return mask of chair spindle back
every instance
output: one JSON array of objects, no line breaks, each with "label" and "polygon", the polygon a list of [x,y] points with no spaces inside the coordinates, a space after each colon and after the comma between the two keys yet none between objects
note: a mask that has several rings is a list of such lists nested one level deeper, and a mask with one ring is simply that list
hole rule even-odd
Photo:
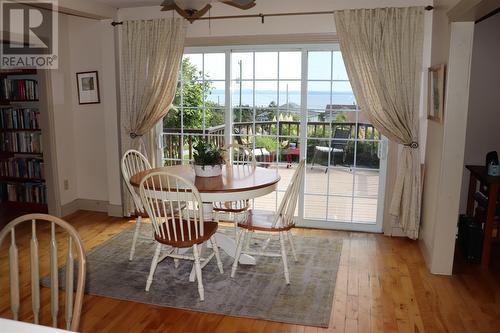
[{"label": "chair spindle back", "polygon": [[136,150],[131,149],[125,152],[122,158],[121,169],[123,178],[130,193],[134,202],[136,208],[140,213],[144,213],[144,208],[140,199],[137,193],[133,187],[130,183],[130,178],[134,175],[138,173],[152,168],[148,160],[143,154]]},{"label": "chair spindle back", "polygon": [[[60,227],[68,234],[67,243],[66,268],[65,313],[66,330],[78,331],[82,305],[85,280],[86,260],[83,244],[78,233],[70,224],[59,218],[45,214],[28,214],[17,218],[8,223],[0,233],[0,248],[5,238],[10,234],[9,259],[9,280],[11,311],[14,320],[18,320],[20,311],[20,285],[18,248],[16,243],[15,228],[22,223],[31,223],[30,255],[31,288],[32,310],[35,325],[39,323],[40,313],[40,293],[39,244],[37,236],[37,221],[45,221],[51,224],[49,249],[50,253],[51,312],[52,326],[57,328],[59,309],[58,251],[58,243],[56,239],[56,226]],[[78,264],[76,293],[74,298],[74,257],[73,250],[77,250]]]},{"label": "chair spindle back", "polygon": [[250,150],[243,146],[237,143],[233,143],[225,146],[222,148],[225,150],[225,154],[224,158],[226,162],[226,164],[231,165],[248,165],[254,168],[256,167],[256,160],[254,154]]},{"label": "chair spindle back", "polygon": [[140,197],[148,215],[152,222],[157,237],[161,238],[170,242],[189,242],[204,236],[203,204],[199,192],[193,183],[179,176],[163,171],[148,174],[142,180],[139,187]]},{"label": "chair spindle back", "polygon": [[296,207],[297,206],[298,198],[303,181],[305,172],[304,173],[305,165],[305,159],[300,161],[300,162],[285,193],[278,210],[275,219],[273,223],[273,228],[279,223],[281,227],[284,227],[293,224],[293,220]]}]

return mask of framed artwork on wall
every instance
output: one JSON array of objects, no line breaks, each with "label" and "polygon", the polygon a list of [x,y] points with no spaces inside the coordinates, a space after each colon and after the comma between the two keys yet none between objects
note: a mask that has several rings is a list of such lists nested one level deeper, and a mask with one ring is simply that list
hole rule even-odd
[{"label": "framed artwork on wall", "polygon": [[77,80],[78,94],[78,100],[79,104],[95,104],[100,103],[99,85],[98,78],[98,71],[89,71],[87,72],[80,72],[76,73]]},{"label": "framed artwork on wall", "polygon": [[446,68],[444,64],[434,67],[428,68],[428,99],[427,118],[438,122],[442,122],[443,118],[445,85],[445,74]]}]

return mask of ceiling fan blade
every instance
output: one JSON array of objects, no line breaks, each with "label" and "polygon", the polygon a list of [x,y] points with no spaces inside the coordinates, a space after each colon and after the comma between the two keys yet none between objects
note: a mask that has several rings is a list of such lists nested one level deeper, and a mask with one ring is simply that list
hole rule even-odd
[{"label": "ceiling fan blade", "polygon": [[160,10],[162,11],[175,10],[179,15],[186,19],[191,23],[200,18],[207,13],[211,6],[210,4],[205,5],[202,9],[198,10],[186,9],[186,10],[179,7],[175,2],[176,1],[170,1],[174,3],[173,4],[165,6]]},{"label": "ceiling fan blade", "polygon": [[256,5],[255,0],[229,0],[225,1],[220,1],[223,2],[225,4],[245,10],[253,7]]},{"label": "ceiling fan blade", "polygon": [[161,11],[167,11],[175,9],[176,6],[175,1],[176,0],[166,0],[161,4],[162,8]]}]

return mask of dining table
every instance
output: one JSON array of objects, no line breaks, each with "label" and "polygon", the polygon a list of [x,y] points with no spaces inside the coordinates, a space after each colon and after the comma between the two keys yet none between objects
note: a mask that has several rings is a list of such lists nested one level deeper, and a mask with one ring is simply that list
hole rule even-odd
[{"label": "dining table", "polygon": [[[243,165],[227,164],[222,166],[222,175],[214,177],[200,177],[196,176],[192,165],[182,164],[149,169],[138,173],[134,175],[129,179],[132,186],[139,188],[142,179],[146,176],[152,173],[163,171],[179,176],[193,183],[199,192],[203,205],[203,215],[205,221],[213,221],[213,203],[244,200],[250,200],[270,194],[276,190],[280,179],[277,169],[266,168],[249,165]],[[215,235],[219,248],[223,250],[226,254],[234,258],[236,250],[236,240],[218,231]],[[239,262],[240,264],[255,265],[255,258],[249,255],[241,255]],[[190,280],[194,280],[194,274],[191,275]]]},{"label": "dining table", "polygon": [[5,333],[59,333],[70,332],[70,331],[62,329],[46,326],[39,325],[25,322],[18,321],[2,318],[0,318],[0,332]]}]

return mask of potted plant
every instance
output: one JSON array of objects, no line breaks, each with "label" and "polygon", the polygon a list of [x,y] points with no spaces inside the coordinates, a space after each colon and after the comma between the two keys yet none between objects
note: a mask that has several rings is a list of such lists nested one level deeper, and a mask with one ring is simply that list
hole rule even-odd
[{"label": "potted plant", "polygon": [[222,164],[224,164],[223,149],[215,145],[210,143],[204,139],[199,139],[194,146],[194,151],[193,155],[194,163],[194,169],[196,176],[203,177],[214,177],[222,175]]}]

